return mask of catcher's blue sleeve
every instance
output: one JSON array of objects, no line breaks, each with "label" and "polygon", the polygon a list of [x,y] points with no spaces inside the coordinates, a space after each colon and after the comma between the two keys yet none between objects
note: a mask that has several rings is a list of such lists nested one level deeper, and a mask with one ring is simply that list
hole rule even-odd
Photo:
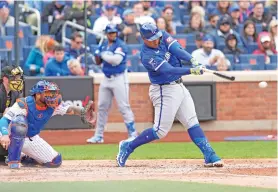
[{"label": "catcher's blue sleeve", "polygon": [[0,120],[0,131],[2,135],[8,135],[8,128],[10,121],[10,120],[4,117],[3,116]]}]

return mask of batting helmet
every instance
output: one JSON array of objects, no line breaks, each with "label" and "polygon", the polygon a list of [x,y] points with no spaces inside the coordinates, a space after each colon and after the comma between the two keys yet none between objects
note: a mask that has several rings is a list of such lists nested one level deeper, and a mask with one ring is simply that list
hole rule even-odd
[{"label": "batting helmet", "polygon": [[158,29],[156,25],[151,23],[144,23],[140,28],[140,33],[143,38],[149,41],[152,41],[157,39],[161,37],[162,36],[162,32]]},{"label": "batting helmet", "polygon": [[111,33],[118,32],[117,26],[112,24],[108,24],[105,29],[105,33]]}]

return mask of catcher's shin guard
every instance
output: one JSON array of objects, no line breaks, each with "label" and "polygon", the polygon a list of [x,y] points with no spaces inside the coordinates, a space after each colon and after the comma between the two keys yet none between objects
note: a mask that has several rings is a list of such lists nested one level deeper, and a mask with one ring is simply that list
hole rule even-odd
[{"label": "catcher's shin guard", "polygon": [[[11,129],[10,134],[10,138],[11,142],[8,149],[8,159],[7,163],[13,165],[18,164],[20,163],[21,153],[25,138],[26,134],[27,134],[28,126],[27,122],[26,117],[22,116],[17,116],[16,118],[11,121],[10,128]],[[9,166],[12,168],[16,168],[18,166]]]}]

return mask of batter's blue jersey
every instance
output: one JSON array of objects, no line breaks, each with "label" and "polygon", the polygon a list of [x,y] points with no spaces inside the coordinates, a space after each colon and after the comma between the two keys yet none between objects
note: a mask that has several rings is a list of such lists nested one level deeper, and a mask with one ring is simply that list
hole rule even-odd
[{"label": "batter's blue jersey", "polygon": [[110,51],[115,54],[119,54],[123,56],[123,58],[122,62],[118,65],[114,66],[110,64],[103,60],[103,67],[102,69],[104,74],[108,77],[109,77],[116,74],[123,73],[126,69],[127,68],[126,63],[127,49],[128,51],[127,47],[123,41],[118,38],[117,38],[115,42],[109,47],[108,42],[108,40],[105,41],[100,48],[100,51]]},{"label": "batter's blue jersey", "polygon": [[163,73],[163,74],[158,71],[158,70],[166,61],[174,67],[182,67],[182,64],[180,59],[173,55],[169,52],[169,49],[172,44],[177,41],[166,32],[162,30],[162,38],[160,39],[160,43],[159,47],[155,49],[148,47],[144,44],[141,50],[141,61],[145,68],[147,69],[148,73],[151,83],[156,84],[163,84],[171,82],[176,80],[180,78],[182,76],[180,75],[176,75]]}]

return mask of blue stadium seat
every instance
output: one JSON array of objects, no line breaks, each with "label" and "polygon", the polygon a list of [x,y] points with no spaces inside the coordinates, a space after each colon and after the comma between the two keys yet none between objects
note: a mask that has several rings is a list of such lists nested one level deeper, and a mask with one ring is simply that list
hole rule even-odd
[{"label": "blue stadium seat", "polygon": [[271,56],[270,57],[270,62],[273,63],[277,64],[278,59],[278,55],[273,55]]},{"label": "blue stadium seat", "polygon": [[44,34],[47,35],[49,34],[49,24],[45,22],[44,21],[41,25],[41,34],[44,35]]},{"label": "blue stadium seat", "polygon": [[269,63],[271,64],[266,64],[265,67],[266,70],[278,70],[278,66],[277,63]]},{"label": "blue stadium seat", "polygon": [[186,45],[185,49],[188,53],[193,54],[191,53],[197,49],[197,48],[195,43],[189,43],[187,44]]},{"label": "blue stadium seat", "polygon": [[28,37],[28,43],[29,41],[28,45],[30,46],[34,46],[37,39],[37,36],[32,36],[34,35]]},{"label": "blue stadium seat", "polygon": [[140,44],[129,44],[127,45],[128,49],[128,55],[135,55],[140,52],[141,48],[142,45]]},{"label": "blue stadium seat", "polygon": [[189,25],[190,15],[184,15],[182,19],[183,20],[183,24],[188,25]]},{"label": "blue stadium seat", "polygon": [[87,43],[87,44],[91,45],[92,44],[97,44],[96,36],[92,34],[89,34],[88,32]]},{"label": "blue stadium seat", "polygon": [[[14,40],[14,36],[2,36],[4,37],[0,38],[0,48],[5,49],[11,49],[12,51],[12,59],[14,62],[15,58],[15,51]],[[20,56],[20,60],[23,60],[22,49],[22,43],[20,43],[19,47],[20,53],[19,51]]]},{"label": "blue stadium seat", "polygon": [[234,65],[234,70],[244,71],[259,70],[260,70],[259,65],[251,65],[247,63],[241,63],[243,64],[238,64]]},{"label": "blue stadium seat", "polygon": [[23,55],[24,61],[26,61],[31,50],[32,50],[33,46],[25,46],[27,47],[23,47]]},{"label": "blue stadium seat", "polygon": [[241,55],[240,56],[240,60],[241,64],[247,64],[251,65],[253,70],[264,70],[265,66],[265,60],[264,55],[257,55],[247,54],[243,54]]},{"label": "blue stadium seat", "polygon": [[[263,28],[262,24],[256,24],[256,31],[258,35],[260,32],[262,32]],[[236,31],[240,34],[243,34],[244,24],[239,24],[239,27],[237,28],[238,30]]]},{"label": "blue stadium seat", "polygon": [[[20,38],[23,44],[24,45],[28,45],[29,41],[28,43],[28,36],[31,35],[32,35],[32,31],[30,26],[29,25],[27,26],[20,26],[19,31],[19,33],[23,33],[21,34],[22,36],[22,38]],[[7,26],[5,27],[6,35],[9,36],[14,36],[15,34],[15,27]]]},{"label": "blue stadium seat", "polygon": [[180,26],[176,26],[176,33],[179,34],[184,34],[185,28],[189,27],[187,26],[189,25],[182,25]]},{"label": "blue stadium seat", "polygon": [[144,65],[140,63],[138,67],[138,72],[147,72],[147,70],[144,66]]},{"label": "blue stadium seat", "polygon": [[187,44],[191,44],[195,43],[195,34],[179,34],[172,36],[180,43],[183,48],[185,48]]},{"label": "blue stadium seat", "polygon": [[140,63],[140,59],[138,55],[128,55],[127,58],[127,66],[129,71],[132,72],[136,72],[140,71],[138,69],[138,67]]},{"label": "blue stadium seat", "polygon": [[92,15],[94,16],[90,16],[89,19],[91,23],[92,28],[97,18],[99,18],[99,16],[97,15]]},{"label": "blue stadium seat", "polygon": [[257,48],[258,50],[258,44],[254,42],[254,43],[249,44],[247,48],[247,50],[248,54],[252,54]]}]

